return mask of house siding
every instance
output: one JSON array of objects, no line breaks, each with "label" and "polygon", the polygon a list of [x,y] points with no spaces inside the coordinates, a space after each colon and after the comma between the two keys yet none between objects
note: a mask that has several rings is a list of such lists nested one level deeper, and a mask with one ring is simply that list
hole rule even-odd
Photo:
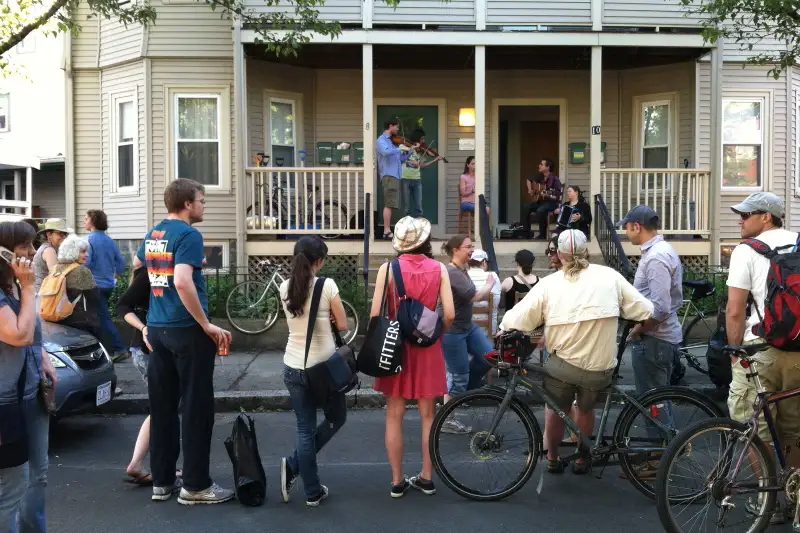
[{"label": "house siding", "polygon": [[135,59],[141,56],[142,46],[143,30],[140,24],[123,25],[118,19],[108,19],[100,18],[99,45],[100,50],[99,61],[99,67],[111,65]]},{"label": "house siding", "polygon": [[647,0],[616,0],[603,2],[603,26],[612,26],[651,27],[659,26],[672,27],[697,26],[704,17],[689,13],[688,8],[682,6],[678,0],[663,0],[659,1]]},{"label": "house siding", "polygon": [[99,23],[97,17],[88,18],[91,12],[86,2],[80,2],[77,7],[75,17],[75,21],[80,25],[81,29],[80,33],[71,39],[71,65],[73,69],[88,68],[95,68],[98,66],[99,40]]},{"label": "house siding", "polygon": [[798,111],[798,106],[800,106],[800,68],[795,67],[791,69],[792,83],[791,107],[788,115],[792,117],[791,124],[789,144],[789,151],[791,155],[791,159],[789,167],[789,178],[791,181],[789,197],[786,200],[790,214],[790,229],[796,231],[800,231],[800,197],[798,197],[798,168],[797,147],[799,142],[797,122],[800,118]]},{"label": "house siding", "polygon": [[[102,137],[102,174],[103,208],[109,219],[109,235],[116,239],[140,239],[146,231],[146,190],[148,177],[146,173],[147,164],[145,118],[145,101],[146,93],[143,61],[103,70],[101,75]],[[138,191],[136,195],[116,195],[112,193],[112,156],[113,146],[112,115],[114,111],[111,99],[114,95],[135,91],[137,95],[138,156]]]},{"label": "house siding", "polygon": [[451,0],[444,2],[437,0],[402,0],[395,9],[380,0],[374,3],[373,24],[411,24],[415,25],[428,24],[473,24],[475,20],[474,0]]},{"label": "house siding", "polygon": [[[723,91],[735,91],[740,92],[768,90],[772,92],[772,108],[767,111],[771,122],[771,144],[765,148],[764,154],[771,154],[771,165],[765,173],[764,180],[769,189],[783,198],[785,195],[787,174],[790,168],[790,162],[787,157],[788,138],[786,134],[787,120],[791,120],[786,91],[786,79],[782,76],[778,81],[767,75],[769,67],[748,66],[744,68],[742,64],[726,63],[723,67],[721,80]],[[698,103],[698,157],[701,166],[710,166],[710,64],[701,62],[698,67],[699,86]],[[729,208],[743,199],[749,193],[735,193],[725,191],[721,192],[720,232],[720,240],[734,241],[740,238],[737,217]],[[714,194],[718,191],[710,191]]]},{"label": "house siding", "polygon": [[66,215],[65,192],[65,175],[63,167],[56,169],[34,170],[33,177],[33,201],[32,205],[40,207],[40,218],[64,218]]},{"label": "house siding", "polygon": [[562,2],[533,2],[522,0],[487,0],[486,11],[486,24],[511,24],[515,25],[528,24],[569,25],[591,25],[591,2],[587,0],[570,0]]},{"label": "house siding", "polygon": [[[356,22],[361,23],[362,19],[362,0],[327,0],[323,5],[319,5],[315,7],[319,12],[319,19],[329,21],[338,21],[342,23],[351,23]],[[268,6],[261,0],[245,0],[244,5],[256,13],[282,13],[288,16],[295,16],[296,4],[291,1],[282,2],[278,5],[274,6]]]},{"label": "house siding", "polygon": [[231,21],[222,17],[220,11],[215,11],[206,3],[187,2],[183,0],[154,0],[152,4],[157,10],[157,23],[147,28],[147,57],[202,57],[231,59],[233,55],[233,34]]},{"label": "house siding", "polygon": [[[229,102],[230,131],[226,132],[230,141],[231,165],[226,170],[230,173],[231,185],[230,192],[208,191],[204,222],[196,226],[207,240],[235,239],[237,213],[235,196],[236,192],[235,169],[237,165],[246,163],[236,161],[236,146],[237,138],[233,102],[233,60],[208,60],[184,59],[182,60],[152,60],[151,67],[152,118],[152,168],[154,217],[157,222],[167,215],[163,200],[163,194],[169,175],[169,166],[174,163],[168,160],[168,129],[171,125],[169,103],[164,101],[168,86],[190,86],[200,88],[207,86],[227,86]],[[224,136],[221,143],[227,142]]]},{"label": "house siding", "polygon": [[74,161],[75,220],[67,222],[74,227],[82,227],[83,214],[90,209],[102,208],[103,192],[103,175],[101,154],[103,139],[102,128],[100,71],[73,71]]}]

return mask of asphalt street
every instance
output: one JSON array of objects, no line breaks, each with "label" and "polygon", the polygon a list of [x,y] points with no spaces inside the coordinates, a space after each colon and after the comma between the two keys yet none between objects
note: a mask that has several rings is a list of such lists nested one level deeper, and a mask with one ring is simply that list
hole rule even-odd
[{"label": "asphalt street", "polygon": [[[383,443],[384,414],[382,410],[350,410],[347,424],[319,456],[321,482],[329,487],[331,496],[316,510],[305,507],[301,483],[294,489],[292,501],[287,505],[279,499],[279,458],[293,450],[295,420],[293,412],[254,413],[262,460],[268,476],[268,500],[261,508],[248,508],[236,501],[212,506],[181,506],[174,498],[164,503],[150,500],[151,490],[123,483],[123,476],[143,416],[86,416],[62,420],[51,432],[49,484],[47,495],[48,530],[52,533],[103,533],[148,531],[189,532],[248,532],[252,531],[289,532],[404,532],[413,531],[462,532],[471,531],[626,532],[661,531],[653,502],[636,491],[628,482],[619,478],[619,467],[609,466],[600,480],[596,473],[586,476],[544,474],[541,495],[536,492],[545,463],[539,463],[529,483],[516,494],[500,502],[474,502],[462,498],[438,481],[436,495],[428,496],[412,491],[399,501],[389,498],[390,473]],[[232,487],[232,468],[223,444],[236,414],[218,414],[212,448],[211,470],[214,480],[226,487]],[[405,427],[407,476],[416,474],[421,461],[419,419],[415,410],[408,410]]]}]

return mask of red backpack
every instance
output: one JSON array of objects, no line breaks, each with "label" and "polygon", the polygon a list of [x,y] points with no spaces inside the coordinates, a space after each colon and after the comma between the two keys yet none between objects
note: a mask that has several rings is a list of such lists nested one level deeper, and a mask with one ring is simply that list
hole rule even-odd
[{"label": "red backpack", "polygon": [[[742,242],[749,246],[755,251],[770,260],[770,265],[766,282],[766,293],[763,317],[756,304],[755,306],[760,322],[752,327],[752,334],[764,339],[769,345],[785,351],[800,352],[800,282],[800,253],[798,249],[800,242],[800,236],[795,244],[779,246],[774,249],[758,239],[747,239]],[[792,251],[780,253],[788,249]]]}]

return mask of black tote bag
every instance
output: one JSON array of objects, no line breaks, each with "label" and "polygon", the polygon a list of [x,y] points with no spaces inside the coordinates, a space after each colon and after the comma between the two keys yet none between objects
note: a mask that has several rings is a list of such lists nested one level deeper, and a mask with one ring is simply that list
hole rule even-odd
[{"label": "black tote bag", "polygon": [[386,377],[398,374],[402,369],[403,338],[398,321],[387,318],[386,314],[387,296],[389,288],[389,264],[386,263],[386,274],[379,315],[371,318],[364,340],[364,344],[357,357],[358,371],[366,375],[374,377]]},{"label": "black tote bag", "polygon": [[0,469],[10,468],[22,465],[28,461],[29,456],[28,435],[23,410],[24,389],[27,375],[27,360],[31,355],[27,352],[17,384],[17,402],[12,404],[0,405]]}]

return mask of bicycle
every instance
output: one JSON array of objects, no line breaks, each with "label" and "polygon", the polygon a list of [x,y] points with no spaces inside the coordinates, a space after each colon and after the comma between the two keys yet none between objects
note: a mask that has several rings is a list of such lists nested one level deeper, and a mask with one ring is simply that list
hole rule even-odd
[{"label": "bicycle", "polygon": [[[561,460],[566,464],[578,458],[604,468],[608,465],[611,457],[617,455],[623,471],[636,489],[652,499],[656,494],[651,484],[637,474],[638,467],[664,451],[664,440],[669,441],[677,432],[674,427],[673,404],[692,406],[708,416],[715,417],[722,413],[721,409],[707,396],[685,387],[668,386],[655,388],[636,398],[620,390],[616,384],[628,334],[633,325],[629,323],[623,329],[611,385],[604,392],[606,397],[596,437],[584,435],[541,385],[531,380],[529,375],[546,375],[547,371],[541,366],[528,362],[531,353],[530,336],[520,332],[505,332],[499,339],[498,357],[489,361],[507,381],[505,387],[490,385],[463,394],[444,405],[435,416],[431,430],[429,447],[434,467],[445,485],[465,498],[484,501],[500,500],[518,491],[530,478],[540,457],[544,453],[542,431],[530,407],[516,395],[519,384],[541,399],[563,419],[570,434],[577,436],[577,451]],[[463,436],[467,437],[466,455],[481,463],[487,463],[492,459],[510,460],[517,456],[522,462],[522,470],[506,485],[488,489],[473,488],[467,480],[457,478],[442,454],[442,443],[456,441]],[[490,422],[478,431],[469,426],[467,434],[457,435],[443,434],[442,429],[447,417],[479,405],[488,406]],[[509,412],[515,414],[523,429],[523,451],[518,454],[503,448],[510,441],[499,427],[501,421]],[[614,395],[621,397],[625,405],[618,417],[611,436],[604,435]],[[635,438],[631,431],[643,427],[647,435]],[[638,414],[644,415],[644,422],[636,423]],[[668,418],[667,425],[658,418],[660,414]],[[563,447],[576,443],[562,442]]]},{"label": "bicycle", "polygon": [[[263,260],[256,263],[260,272],[269,276],[268,282],[249,280],[238,283],[231,291],[226,301],[226,313],[228,320],[235,329],[243,333],[253,335],[263,333],[272,328],[282,310],[282,305],[280,297],[280,285],[288,278],[288,274],[282,265],[273,265],[270,260]],[[341,301],[344,307],[347,320],[348,329],[342,335],[342,340],[349,345],[355,338],[359,329],[359,320],[357,311],[351,303],[342,298]]]},{"label": "bicycle", "polygon": [[[717,513],[710,524],[717,529],[731,525],[728,520],[739,510],[750,516],[754,521],[746,531],[756,533],[764,531],[769,525],[779,492],[785,491],[787,501],[796,507],[792,529],[799,532],[797,505],[800,498],[800,469],[788,467],[784,449],[768,406],[800,395],[800,388],[774,393],[765,391],[752,359],[756,353],[768,347],[765,343],[742,346],[725,346],[724,351],[739,358],[738,364],[748,370],[747,378],[754,382],[757,394],[752,416],[745,422],[738,422],[728,418],[714,418],[695,423],[685,429],[667,448],[660,464],[656,482],[656,501],[659,518],[668,533],[681,533],[686,530],[676,522],[682,512],[674,513],[671,505],[684,509],[690,505],[704,503]],[[671,492],[669,483],[678,478],[677,470],[683,460],[691,461],[691,472],[696,475],[699,470],[698,455],[708,446],[720,441],[722,450],[712,453],[711,467],[707,474],[700,474],[699,488]],[[762,413],[774,444],[774,451],[757,435],[757,419]],[[749,470],[757,479],[747,482],[737,482],[736,478],[743,469]],[[749,496],[744,505],[738,505],[732,500],[739,495]],[[694,512],[694,506],[689,514],[692,521],[698,521],[702,511]],[[776,469],[773,454],[777,455],[780,469]],[[734,451],[738,444],[743,446],[740,452]],[[711,432],[720,432],[719,437],[712,437]],[[699,436],[704,442],[694,442]]]},{"label": "bicycle", "polygon": [[[683,339],[679,348],[679,353],[692,368],[704,374],[708,375],[708,365],[703,363],[709,340],[714,332],[708,325],[706,321],[708,315],[697,307],[697,303],[703,299],[713,296],[717,292],[714,284],[708,280],[686,280],[682,284],[692,290],[690,296],[682,301],[682,305],[685,309],[680,321],[683,332]],[[671,379],[671,384],[677,384],[685,373],[685,369],[681,369],[679,365],[675,365]],[[702,333],[698,336],[695,328],[699,328],[699,324],[706,328],[707,334]],[[692,337],[704,339],[700,342],[692,341]],[[689,316],[694,317],[686,327],[686,323]],[[703,352],[701,356],[697,356],[694,352],[699,350]]]}]

